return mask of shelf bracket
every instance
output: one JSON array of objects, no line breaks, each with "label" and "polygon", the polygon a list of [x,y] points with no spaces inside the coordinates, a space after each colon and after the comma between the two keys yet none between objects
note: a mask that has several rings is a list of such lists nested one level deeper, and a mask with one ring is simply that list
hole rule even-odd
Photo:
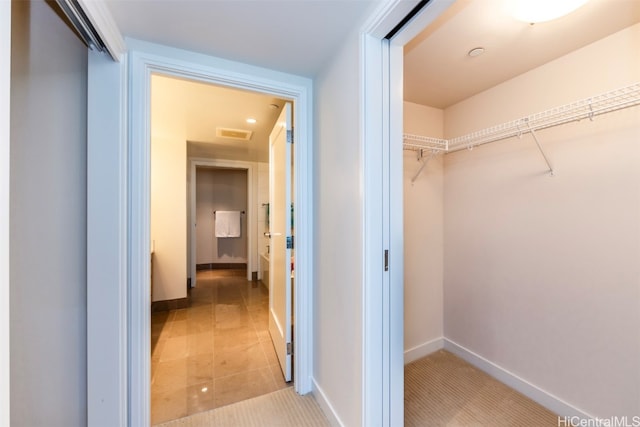
[{"label": "shelf bracket", "polygon": [[549,169],[550,176],[554,176],[554,171],[552,166],[541,145],[533,128],[532,129],[527,119],[526,123],[529,131],[533,137],[534,140]]},{"label": "shelf bracket", "polygon": [[431,151],[428,157],[424,158],[422,155],[422,149],[420,152],[420,157],[419,161],[422,160],[422,164],[418,170],[414,175],[411,180],[411,184],[415,184],[414,183],[421,174],[424,169],[429,161],[436,153],[435,151]]}]

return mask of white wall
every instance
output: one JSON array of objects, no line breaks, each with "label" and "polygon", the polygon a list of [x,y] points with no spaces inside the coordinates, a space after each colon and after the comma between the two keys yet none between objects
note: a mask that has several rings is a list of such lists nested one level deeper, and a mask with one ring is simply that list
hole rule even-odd
[{"label": "white wall", "polygon": [[[430,159],[414,183],[410,182],[421,166],[414,151],[404,151],[404,337],[405,363],[424,356],[433,351],[435,346],[442,345],[443,326],[443,154],[437,155]],[[406,102],[404,102],[404,132],[438,138],[443,138],[444,114],[443,110]]]},{"label": "white wall", "polygon": [[[247,224],[248,217],[246,214],[248,206],[247,179],[247,170],[204,168],[197,168],[196,191],[196,264],[221,263],[247,263]],[[215,218],[213,212],[217,210],[235,210],[246,211],[241,217],[241,236],[237,238],[215,238]]]},{"label": "white wall", "polygon": [[358,37],[345,38],[343,47],[328,66],[315,80],[316,105],[315,110],[316,135],[314,157],[316,222],[314,231],[315,257],[314,323],[314,379],[345,426],[361,425],[362,377],[361,373],[362,355],[362,239],[361,148],[359,142],[359,52]]},{"label": "white wall", "polygon": [[154,253],[153,274],[154,282],[153,301],[186,298],[187,264],[185,260],[187,253],[187,187],[185,183],[187,175],[187,149],[184,125],[184,120],[175,119],[185,113],[175,106],[181,104],[172,101],[181,95],[179,91],[171,91],[169,86],[163,90],[155,90],[160,85],[168,85],[168,79],[152,78],[151,103],[151,238]]},{"label": "white wall", "polygon": [[47,3],[38,1],[14,1],[12,19],[11,132],[10,264],[11,302],[11,426],[78,426],[87,424],[86,294],[86,163],[87,49]]},{"label": "white wall", "polygon": [[[530,135],[445,156],[444,240],[445,246],[444,328],[446,337],[590,415],[604,417],[640,414],[640,144],[640,108],[634,108],[539,132],[538,136],[556,170],[556,177],[550,177]],[[445,111],[445,134],[448,138],[481,127],[502,122],[638,81],[640,74],[640,24],[556,60],[451,107]]]}]

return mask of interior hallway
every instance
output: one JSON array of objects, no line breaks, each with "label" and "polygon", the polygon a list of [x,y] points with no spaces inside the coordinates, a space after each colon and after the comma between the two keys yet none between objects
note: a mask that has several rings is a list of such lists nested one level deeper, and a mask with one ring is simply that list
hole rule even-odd
[{"label": "interior hallway", "polygon": [[197,287],[190,290],[190,308],[152,313],[152,351],[151,414],[152,425],[237,402],[285,388],[289,385],[284,381],[268,331],[268,290],[262,283],[246,281],[246,270],[209,270],[198,272]]}]

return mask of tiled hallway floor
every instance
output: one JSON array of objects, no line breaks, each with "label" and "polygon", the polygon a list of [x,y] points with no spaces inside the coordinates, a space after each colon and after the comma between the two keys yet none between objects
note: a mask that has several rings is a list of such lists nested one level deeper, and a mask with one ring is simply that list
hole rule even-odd
[{"label": "tiled hallway floor", "polygon": [[212,270],[198,272],[197,287],[191,289],[190,308],[152,313],[152,356],[151,415],[152,425],[272,392],[286,387],[268,331],[268,291],[261,282],[247,282],[245,270]]}]

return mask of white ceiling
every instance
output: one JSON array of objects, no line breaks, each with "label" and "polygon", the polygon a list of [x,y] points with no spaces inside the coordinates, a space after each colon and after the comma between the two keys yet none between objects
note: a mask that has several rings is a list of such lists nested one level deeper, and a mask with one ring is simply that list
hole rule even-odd
[{"label": "white ceiling", "polygon": [[[406,101],[443,108],[640,21],[640,0],[591,0],[582,8],[564,18],[534,25],[516,21],[508,15],[504,0],[459,0],[434,23],[405,47],[404,93]],[[123,35],[308,77],[317,75],[334,54],[347,34],[377,5],[376,0],[105,0],[120,30]],[[277,111],[263,109],[275,101],[272,97],[191,82],[173,80],[184,94],[171,98],[172,107],[187,111],[189,154],[202,157],[221,156],[237,159],[266,161],[268,134],[277,118]],[[250,114],[260,121],[251,128],[256,132],[251,144],[215,138],[215,126],[243,129],[250,127],[244,121]],[[485,47],[485,53],[474,59],[466,55],[469,50],[479,46]]]},{"label": "white ceiling", "polygon": [[[407,101],[439,108],[444,108],[595,41],[640,21],[640,0],[590,0],[586,5],[563,18],[533,25],[515,20],[508,13],[507,0],[458,0],[448,11],[405,47],[404,80],[404,97]],[[486,48],[483,55],[473,58],[466,55],[470,50],[480,46]]]},{"label": "white ceiling", "polygon": [[314,77],[335,53],[348,33],[356,29],[358,25],[379,0],[104,0],[123,35],[144,40],[251,64],[307,77]]},{"label": "white ceiling", "polygon": [[[208,158],[215,157],[236,160],[269,162],[268,143],[269,135],[278,118],[285,101],[268,95],[234,89],[160,75],[154,75],[152,79],[152,124],[156,132],[168,132],[183,135],[188,143],[188,156]],[[253,132],[249,141],[218,137],[215,130],[219,127]],[[246,122],[247,117],[256,119],[256,124],[250,124]],[[272,103],[280,108],[271,108]]]},{"label": "white ceiling", "polygon": [[[359,24],[377,4],[380,0],[104,0],[122,35],[143,40],[215,56],[311,78],[321,71],[335,53],[348,33],[355,30]],[[213,157],[250,161],[268,161],[268,136],[280,111],[269,110],[268,105],[275,102],[282,106],[284,101],[267,96],[168,78],[161,84],[154,85],[153,96],[165,99],[173,112],[166,120],[183,123],[186,128],[189,157]],[[245,142],[218,138],[214,135],[216,126],[255,131],[251,142]],[[244,121],[250,115],[259,121],[254,125],[249,125]]]}]

